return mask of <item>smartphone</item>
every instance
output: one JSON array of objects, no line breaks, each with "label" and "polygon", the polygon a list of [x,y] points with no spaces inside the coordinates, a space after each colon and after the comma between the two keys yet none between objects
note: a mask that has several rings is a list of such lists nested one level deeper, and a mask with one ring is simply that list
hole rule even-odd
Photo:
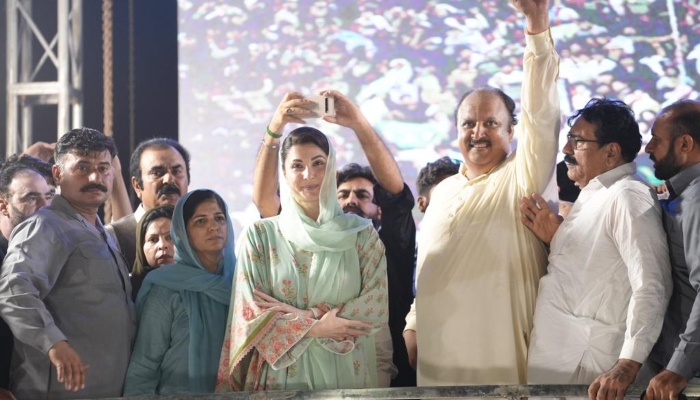
[{"label": "smartphone", "polygon": [[314,102],[304,106],[304,107],[315,112],[317,114],[313,117],[335,116],[335,112],[334,97],[326,97],[319,95],[310,95],[305,97],[305,99]]}]

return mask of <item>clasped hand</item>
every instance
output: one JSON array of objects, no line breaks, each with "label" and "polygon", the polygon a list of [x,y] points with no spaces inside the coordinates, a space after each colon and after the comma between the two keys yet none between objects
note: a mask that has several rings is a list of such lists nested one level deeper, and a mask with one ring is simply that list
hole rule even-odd
[{"label": "clasped hand", "polygon": [[[340,341],[348,340],[355,341],[358,337],[368,335],[369,330],[373,328],[372,324],[360,321],[343,318],[336,315],[343,309],[343,304],[340,304],[324,314],[325,315],[309,330],[307,337],[328,338]],[[286,303],[280,301],[258,290],[254,290],[253,294],[257,298],[254,303],[261,309],[267,311],[274,311],[299,315],[308,318],[314,318],[312,310],[302,310]]]},{"label": "clasped hand", "polygon": [[273,311],[293,314],[300,315],[307,318],[313,318],[314,316],[312,310],[301,310],[289,304],[280,301],[256,289],[252,292],[256,298],[254,302],[259,308],[265,311]]},{"label": "clasped hand", "polygon": [[369,331],[373,326],[368,323],[360,321],[345,319],[336,315],[343,309],[343,304],[339,304],[324,315],[311,329],[307,334],[309,337],[328,338],[340,341],[348,340],[355,341],[358,337],[368,335]]}]

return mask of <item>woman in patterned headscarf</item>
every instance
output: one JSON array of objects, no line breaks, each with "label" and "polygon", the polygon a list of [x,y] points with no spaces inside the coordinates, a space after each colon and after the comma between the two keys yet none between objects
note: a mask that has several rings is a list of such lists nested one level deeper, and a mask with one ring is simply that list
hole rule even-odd
[{"label": "woman in patterned headscarf", "polygon": [[217,381],[217,391],[248,390],[362,388],[375,387],[377,383],[375,346],[373,335],[388,320],[387,303],[386,264],[383,245],[370,221],[356,216],[344,214],[336,199],[335,156],[326,136],[314,128],[303,127],[292,131],[281,146],[281,164],[284,178],[281,187],[282,210],[279,216],[258,221],[247,230],[240,245],[232,312],[227,329]]}]

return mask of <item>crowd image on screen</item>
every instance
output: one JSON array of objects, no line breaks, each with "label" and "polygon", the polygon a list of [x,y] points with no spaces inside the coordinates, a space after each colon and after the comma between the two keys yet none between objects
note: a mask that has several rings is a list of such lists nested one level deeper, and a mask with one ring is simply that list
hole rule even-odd
[{"label": "crowd image on screen", "polygon": [[[248,203],[254,153],[265,125],[282,94],[292,89],[309,95],[331,87],[354,99],[377,131],[392,149],[408,182],[413,182],[421,166],[444,155],[460,158],[453,143],[456,133],[452,116],[458,97],[468,89],[485,84],[501,88],[518,101],[521,79],[524,26],[521,20],[499,1],[446,1],[288,0],[231,2],[206,0],[180,0],[179,9],[181,141],[190,148],[205,147],[195,161],[209,177],[226,176],[237,183],[222,189],[228,200],[244,208]],[[593,96],[619,98],[632,106],[646,142],[649,138],[650,121],[661,107],[681,98],[700,98],[700,5],[692,1],[602,1],[554,0],[550,15],[555,46],[562,56],[560,83],[563,115],[583,106]],[[340,154],[339,164],[362,160],[362,152],[346,131],[324,125]],[[640,159],[640,172],[653,181],[650,168]],[[220,140],[221,146],[211,146],[212,140]],[[221,183],[202,182],[207,187]]]}]

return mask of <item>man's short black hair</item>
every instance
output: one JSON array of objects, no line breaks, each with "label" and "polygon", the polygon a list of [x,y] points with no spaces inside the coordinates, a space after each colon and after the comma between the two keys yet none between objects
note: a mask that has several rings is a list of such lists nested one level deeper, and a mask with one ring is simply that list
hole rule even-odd
[{"label": "man's short black hair", "polygon": [[417,180],[417,187],[419,196],[426,196],[435,185],[446,176],[451,176],[457,174],[461,164],[446,156],[428,164],[420,170]]},{"label": "man's short black hair", "polygon": [[113,139],[100,131],[92,128],[83,127],[72,130],[60,137],[55,146],[55,160],[57,165],[61,166],[65,155],[71,152],[81,155],[86,155],[93,152],[98,152],[108,151],[113,159],[117,154],[117,150]]},{"label": "man's short black hair", "polygon": [[493,93],[498,95],[502,100],[508,111],[510,119],[511,125],[513,126],[517,125],[518,121],[515,112],[515,103],[513,99],[503,91],[500,89],[488,86],[485,86],[477,88],[468,91],[461,97],[454,112],[454,117],[455,125],[459,127],[458,113],[461,105],[467,97],[474,93],[481,92]]},{"label": "man's short black hair", "polygon": [[696,100],[683,99],[675,102],[665,108],[660,112],[660,116],[670,115],[669,122],[669,126],[672,136],[672,140],[684,134],[689,134],[693,139],[693,141],[700,144],[700,102]]},{"label": "man's short black hair", "polygon": [[190,154],[180,143],[175,140],[168,138],[153,138],[140,143],[131,155],[130,162],[130,173],[132,177],[136,179],[139,188],[143,188],[143,184],[142,173],[140,163],[143,152],[150,149],[162,149],[173,148],[179,153],[185,162],[185,164],[188,181],[191,181],[190,170]]},{"label": "man's short black hair", "polygon": [[642,139],[637,121],[635,120],[634,113],[630,107],[622,101],[603,98],[593,98],[587,103],[585,107],[575,112],[572,116],[568,118],[567,123],[571,127],[579,117],[590,123],[596,125],[595,136],[601,146],[610,143],[616,143],[620,145],[622,156],[625,162],[630,162],[634,160],[641,148]]},{"label": "man's short black hair", "polygon": [[20,156],[14,155],[7,158],[0,166],[0,196],[8,201],[11,194],[9,188],[13,180],[20,173],[25,171],[34,172],[40,175],[44,175],[39,171],[38,171],[30,165],[22,161]]},{"label": "man's short black hair", "polygon": [[22,164],[26,165],[30,168],[37,172],[44,177],[49,185],[56,186],[52,171],[52,165],[39,158],[26,154],[19,155],[13,155],[8,157],[7,161],[14,160]]},{"label": "man's short black hair", "polygon": [[374,185],[376,185],[377,181],[371,170],[370,166],[361,166],[356,163],[351,163],[341,168],[337,173],[337,185],[339,186],[343,183],[356,178],[363,178],[369,181]]}]

